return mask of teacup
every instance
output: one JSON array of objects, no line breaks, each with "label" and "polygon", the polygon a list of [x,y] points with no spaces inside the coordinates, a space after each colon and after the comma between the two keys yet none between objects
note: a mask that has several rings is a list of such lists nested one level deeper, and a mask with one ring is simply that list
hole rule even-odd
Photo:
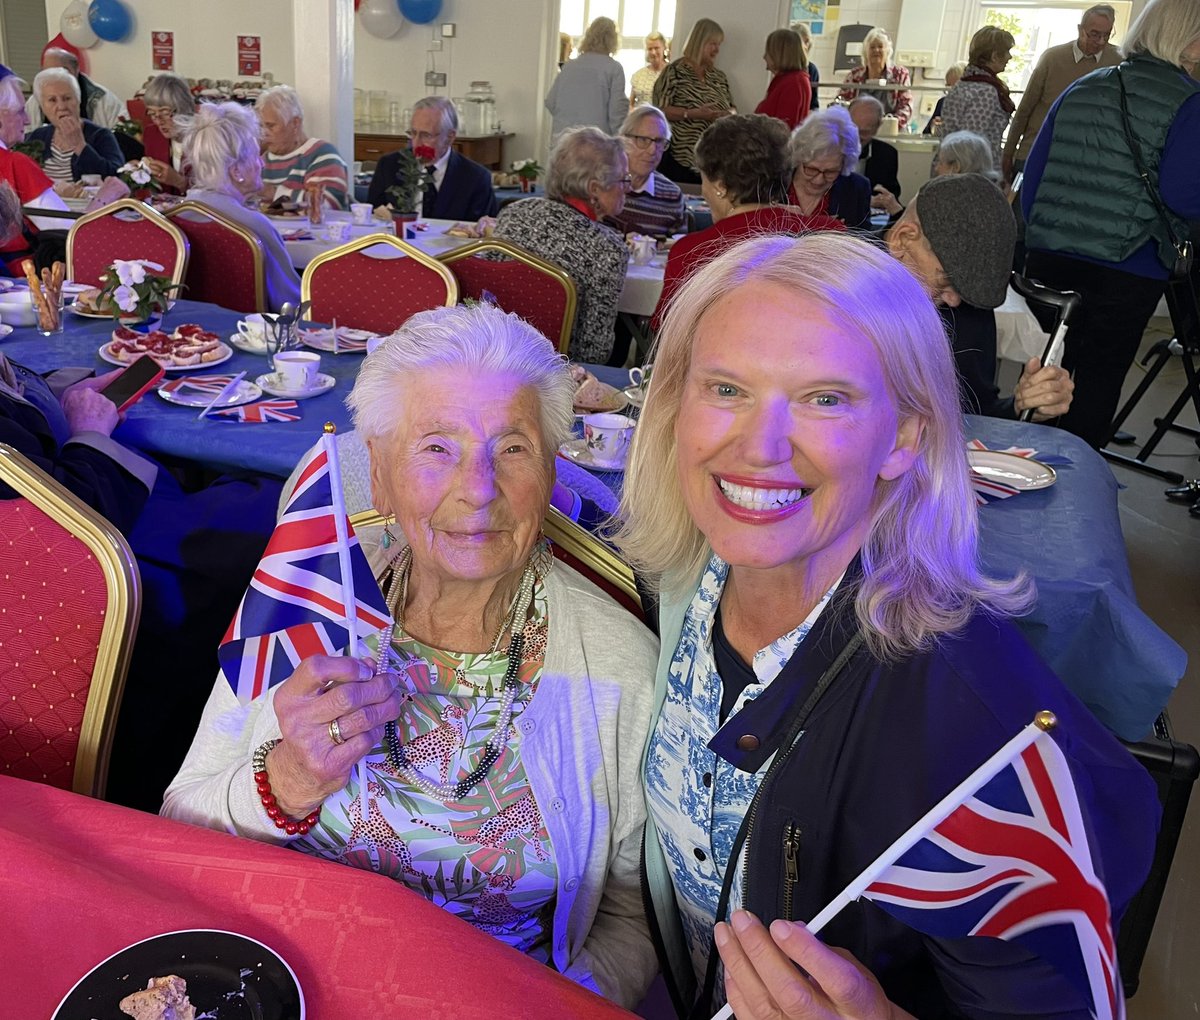
[{"label": "teacup", "polygon": [[653,237],[643,236],[635,236],[630,242],[632,262],[636,265],[648,265],[652,260],[656,252],[656,242]]},{"label": "teacup", "polygon": [[345,220],[334,220],[329,222],[325,228],[328,240],[335,243],[344,243],[349,239],[352,227],[350,222]]},{"label": "teacup", "polygon": [[368,224],[371,220],[373,209],[369,203],[352,203],[350,207],[353,224],[364,225]]},{"label": "teacup", "polygon": [[609,413],[603,413],[583,416],[584,440],[593,462],[601,466],[619,467],[624,464],[632,438],[635,423],[633,419],[621,414]]},{"label": "teacup", "polygon": [[275,373],[282,388],[288,391],[301,393],[309,390],[316,384],[320,363],[320,355],[311,351],[285,351],[275,355],[274,360]]},{"label": "teacup", "polygon": [[251,313],[244,319],[237,322],[236,329],[247,345],[255,347],[267,348],[267,333],[268,327],[263,315],[256,313]]},{"label": "teacup", "polygon": [[629,377],[631,385],[644,391],[649,386],[651,374],[653,370],[653,365],[642,367],[634,367],[629,370]]}]

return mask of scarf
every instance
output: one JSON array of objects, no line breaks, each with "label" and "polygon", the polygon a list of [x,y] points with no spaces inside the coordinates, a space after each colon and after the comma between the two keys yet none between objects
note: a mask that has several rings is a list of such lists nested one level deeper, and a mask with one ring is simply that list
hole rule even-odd
[{"label": "scarf", "polygon": [[996,90],[999,104],[1004,112],[1011,116],[1014,112],[1016,107],[1010,97],[1010,91],[1007,85],[993,72],[987,69],[971,65],[960,81],[990,84]]}]

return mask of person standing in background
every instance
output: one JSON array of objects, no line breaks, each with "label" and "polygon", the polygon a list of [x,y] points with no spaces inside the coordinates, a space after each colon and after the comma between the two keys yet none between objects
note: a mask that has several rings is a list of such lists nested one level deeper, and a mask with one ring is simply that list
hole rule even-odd
[{"label": "person standing in background", "polygon": [[1015,172],[1021,170],[1036,137],[1054,101],[1075,81],[1099,67],[1114,66],[1122,60],[1118,49],[1109,43],[1115,21],[1115,9],[1107,4],[1100,4],[1086,10],[1078,27],[1078,39],[1048,48],[1039,59],[1012,120],[1002,154],[1002,171],[1005,181],[1012,181]]},{"label": "person standing in background", "polygon": [[[817,90],[817,86],[819,82],[819,72],[815,64],[809,59],[807,66],[807,71],[810,79],[811,91],[810,110],[816,110],[820,107]],[[806,54],[811,54],[813,45],[812,34],[807,22],[796,22],[791,26],[800,36]]]},{"label": "person standing in background", "polygon": [[590,24],[579,47],[579,56],[565,63],[545,99],[545,106],[552,116],[552,139],[556,138],[566,129],[579,126],[593,126],[610,135],[616,134],[628,109],[625,93],[624,68],[611,56],[619,49],[619,38],[615,22],[611,18],[599,17]]},{"label": "person standing in background", "polygon": [[812,89],[807,71],[808,57],[801,36],[792,29],[778,29],[769,34],[766,41],[764,56],[765,67],[773,76],[766,95],[756,108],[756,113],[774,117],[782,121],[791,129],[797,127],[811,109]]},{"label": "person standing in background", "polygon": [[[93,81],[80,71],[78,58],[68,50],[51,47],[42,54],[41,68],[63,68],[74,76],[79,86],[81,117],[105,128],[112,129],[119,119],[127,117],[128,113],[125,102],[105,87]],[[47,121],[35,96],[30,95],[25,107],[32,130],[44,125]]]},{"label": "person standing in background", "polygon": [[[922,133],[928,135],[941,134],[942,115],[945,98],[944,94],[938,99],[931,116]],[[965,61],[959,61],[947,68],[944,76],[946,90],[952,89],[965,72],[967,65]]]},{"label": "person standing in background", "polygon": [[[904,132],[912,115],[912,97],[906,87],[911,84],[911,74],[907,68],[891,63],[893,48],[890,38],[883,29],[876,27],[867,34],[862,43],[863,63],[849,72],[844,80],[844,87],[838,95],[838,99],[847,103],[860,95],[873,95],[883,106],[885,114],[897,117],[899,130]],[[874,88],[865,83],[904,87],[897,90]]]},{"label": "person standing in background", "polygon": [[645,37],[645,46],[647,65],[633,73],[630,80],[630,110],[642,105],[652,104],[654,86],[660,74],[666,66],[668,42],[661,32],[655,31]]},{"label": "person standing in background", "polygon": [[972,36],[969,48],[968,66],[963,76],[944,99],[942,130],[947,134],[964,130],[976,133],[987,139],[992,149],[995,167],[1000,168],[1002,152],[1002,137],[1015,109],[1008,87],[999,77],[1009,62],[1015,39],[1008,31],[993,25],[985,25]]}]

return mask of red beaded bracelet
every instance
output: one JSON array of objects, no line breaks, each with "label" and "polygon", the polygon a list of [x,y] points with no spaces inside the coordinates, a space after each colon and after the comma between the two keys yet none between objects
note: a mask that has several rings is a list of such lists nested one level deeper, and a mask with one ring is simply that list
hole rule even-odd
[{"label": "red beaded bracelet", "polygon": [[320,810],[313,811],[300,821],[289,819],[279,807],[271,789],[266,768],[266,756],[282,740],[274,739],[265,742],[258,747],[252,759],[253,778],[263,806],[277,828],[284,830],[287,835],[304,835],[317,825],[320,815]]}]

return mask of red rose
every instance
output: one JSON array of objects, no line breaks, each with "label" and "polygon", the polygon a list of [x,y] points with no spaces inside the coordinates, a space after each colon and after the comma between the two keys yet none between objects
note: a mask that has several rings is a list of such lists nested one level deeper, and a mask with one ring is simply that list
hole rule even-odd
[{"label": "red rose", "polygon": [[416,146],[413,150],[414,154],[418,160],[424,163],[431,163],[435,161],[436,153],[432,147],[428,146]]}]

